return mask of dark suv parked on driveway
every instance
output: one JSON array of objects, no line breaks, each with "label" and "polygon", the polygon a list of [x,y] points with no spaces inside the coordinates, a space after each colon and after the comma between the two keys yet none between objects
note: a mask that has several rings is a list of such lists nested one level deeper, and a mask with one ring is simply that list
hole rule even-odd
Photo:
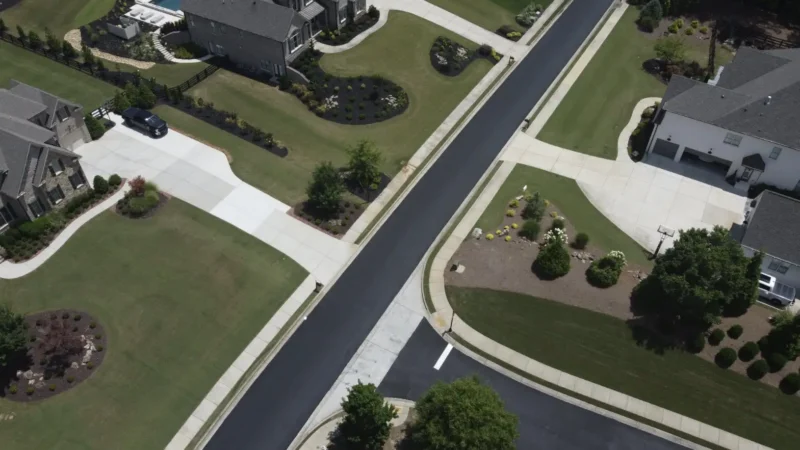
[{"label": "dark suv parked on driveway", "polygon": [[168,131],[168,128],[166,122],[156,115],[147,110],[131,107],[122,112],[122,116],[126,125],[130,127],[137,127],[144,131],[153,137],[160,137],[166,135]]}]

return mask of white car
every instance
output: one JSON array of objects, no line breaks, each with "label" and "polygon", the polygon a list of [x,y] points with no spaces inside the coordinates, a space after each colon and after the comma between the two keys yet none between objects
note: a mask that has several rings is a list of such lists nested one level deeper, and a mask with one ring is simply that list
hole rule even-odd
[{"label": "white car", "polygon": [[794,304],[796,291],[794,287],[778,282],[775,277],[762,272],[759,279],[758,288],[759,296],[773,303],[778,304],[781,306],[788,306]]}]

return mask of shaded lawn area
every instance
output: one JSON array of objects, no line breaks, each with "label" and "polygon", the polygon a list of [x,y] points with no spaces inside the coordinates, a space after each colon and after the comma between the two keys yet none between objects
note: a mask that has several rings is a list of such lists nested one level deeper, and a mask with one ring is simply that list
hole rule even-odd
[{"label": "shaded lawn area", "polygon": [[47,27],[61,40],[68,31],[77,28],[103,16],[114,6],[114,0],[24,0],[13,7],[2,13],[2,17],[12,33],[16,35],[16,26],[20,24],[26,31],[35,30],[44,40],[44,31]]},{"label": "shaded lawn area", "polygon": [[[464,19],[488,30],[494,32],[503,25],[509,25],[524,33],[525,28],[517,24],[515,17],[532,1],[528,0],[430,0],[430,2]],[[553,0],[534,1],[546,9]]]},{"label": "shaded lawn area", "polygon": [[[256,148],[260,155],[248,157],[262,165],[249,173],[236,171],[236,150],[249,151],[256,147],[240,145],[230,151],[234,156],[234,171],[245,181],[257,186],[265,182],[250,177],[255,171],[276,187],[266,192],[288,204],[295,204],[305,199],[305,190],[314,167],[322,161],[330,161],[339,167],[347,163],[346,148],[363,139],[373,140],[385,156],[380,169],[390,175],[394,175],[489,70],[492,64],[484,60],[475,61],[457,78],[443,76],[432,67],[429,57],[429,49],[436,37],[442,35],[475,48],[476,44],[464,40],[452,33],[425,20],[406,13],[393,11],[386,25],[359,45],[346,52],[323,56],[321,63],[325,70],[338,75],[368,75],[379,74],[401,85],[409,94],[409,109],[400,116],[377,124],[367,125],[341,125],[319,118],[293,95],[233,73],[221,70],[191,90],[189,94],[213,102],[217,108],[238,113],[241,118],[261,128],[289,147],[289,155],[282,159]],[[205,135],[212,134],[208,125],[197,123],[185,131],[206,141]]]},{"label": "shaded lawn area", "polygon": [[50,309],[73,308],[92,314],[105,328],[109,338],[104,362],[87,382],[47,400],[28,404],[14,403],[0,399],[0,414],[14,414],[13,424],[0,427],[0,442],[12,443],[13,449],[163,449],[211,387],[307,275],[300,266],[281,253],[215,217],[173,198],[152,219],[130,220],[108,210],[83,227],[41,268],[21,279],[0,282],[0,298],[10,301],[13,307],[26,313]]},{"label": "shaded lawn area", "polygon": [[[622,130],[629,120],[635,105],[644,97],[662,97],[667,86],[643,70],[642,63],[656,57],[653,48],[656,38],[639,31],[635,23],[639,13],[637,8],[629,7],[611,33],[559,105],[537,137],[546,142],[575,151],[614,160],[617,154],[617,141]],[[684,37],[689,46],[686,59],[697,59],[704,67],[707,60],[708,40],[700,40],[695,37]],[[717,46],[717,66],[731,60],[731,53]]]},{"label": "shaded lawn area", "polygon": [[112,97],[114,93],[113,86],[76,70],[26,50],[4,42],[0,42],[0,88],[7,88],[10,80],[14,79],[44,90],[58,96],[83,105],[86,112],[90,111]]},{"label": "shaded lawn area", "polygon": [[[143,78],[148,80],[154,76],[160,85],[166,84],[169,87],[174,87],[182,83],[191,77],[204,70],[209,65],[205,62],[197,63],[175,64],[159,63],[147,70],[141,70],[129,65],[119,64],[119,69],[123,71],[132,72],[139,70]],[[110,70],[116,70],[115,64],[108,61],[104,61],[105,66]]]},{"label": "shaded lawn area", "polygon": [[503,218],[509,202],[514,198],[522,194],[522,188],[527,185],[528,193],[538,192],[564,214],[566,219],[579,231],[587,233],[590,238],[590,242],[606,251],[619,250],[623,252],[629,261],[646,268],[650,268],[654,265],[647,259],[645,250],[595,208],[582,192],[574,180],[518,163],[474,226],[485,230],[494,230],[498,226],[499,218]]},{"label": "shaded lawn area", "polygon": [[800,398],[783,394],[779,390],[730,371],[724,370],[694,355],[680,351],[668,351],[661,356],[636,345],[625,322],[609,316],[556,302],[514,293],[446,286],[447,295],[457,314],[479,332],[542,363],[579,377],[657,405],[776,449],[796,448],[800,433],[796,425],[800,420]]}]

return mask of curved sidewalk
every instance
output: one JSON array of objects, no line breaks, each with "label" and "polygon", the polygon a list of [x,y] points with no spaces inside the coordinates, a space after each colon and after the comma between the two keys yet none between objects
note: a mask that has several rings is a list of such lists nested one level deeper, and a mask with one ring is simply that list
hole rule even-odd
[{"label": "curved sidewalk", "polygon": [[[453,322],[452,331],[471,346],[521,371],[575,393],[692,436],[730,450],[770,450],[769,448],[720,429],[591,382],[587,381],[541,363],[494,341],[475,330],[454,313],[445,292],[444,272],[451,258],[464,240],[470,239],[471,228],[491,201],[513,169],[514,163],[506,161],[501,166],[450,235],[445,237],[444,243],[430,265],[429,289],[435,312],[427,311],[429,321],[439,333],[446,334],[452,317]],[[461,346],[459,342],[454,340],[456,345]]]},{"label": "curved sidewalk", "polygon": [[333,54],[342,52],[350,49],[362,42],[368,37],[383,27],[388,20],[390,10],[378,8],[380,15],[378,22],[368,29],[361,33],[345,44],[339,45],[329,45],[314,41],[314,48],[322,53]]}]

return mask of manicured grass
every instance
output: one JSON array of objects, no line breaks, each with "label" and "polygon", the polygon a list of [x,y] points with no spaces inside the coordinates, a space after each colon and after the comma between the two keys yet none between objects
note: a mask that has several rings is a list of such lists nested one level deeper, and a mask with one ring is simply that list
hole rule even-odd
[{"label": "manicured grass", "polygon": [[45,401],[29,404],[13,403],[0,398],[0,414],[14,414],[14,420],[0,427],[0,442],[10,443],[13,449],[163,449],[211,387],[307,275],[301,267],[281,253],[213,216],[173,198],[152,219],[130,220],[109,211],[98,216],[80,230],[51,259],[33,273],[20,279],[0,282],[0,297],[20,311],[29,312],[68,307],[88,312],[104,325],[109,338],[105,359],[92,378],[73,389]]},{"label": "manicured grass", "polygon": [[651,267],[652,263],[647,258],[644,249],[597,210],[585,196],[574,180],[555,174],[521,164],[516,166],[475,225],[484,230],[494,230],[503,219],[509,201],[522,193],[522,188],[527,185],[528,193],[538,192],[546,199],[553,203],[577,229],[588,234],[593,244],[607,251],[621,250],[630,261],[644,267]]},{"label": "manicured grass", "polygon": [[[265,163],[257,172],[281,187],[267,192],[290,205],[304,200],[306,187],[314,167],[326,159],[341,167],[348,160],[344,149],[362,139],[373,140],[385,157],[380,169],[391,175],[395,174],[488,71],[492,66],[484,60],[476,61],[456,78],[445,77],[434,70],[429,61],[429,50],[436,36],[443,35],[475,48],[475,43],[467,42],[450,32],[416,16],[394,11],[383,28],[352,49],[342,53],[323,56],[321,63],[325,70],[337,75],[382,75],[401,85],[409,94],[409,109],[401,116],[374,125],[341,125],[320,118],[312,113],[294,96],[253,80],[222,70],[192,89],[190,94],[214,103],[217,108],[237,112],[241,118],[271,133],[290,149],[289,156],[282,159],[268,154]],[[237,171],[241,178],[254,185],[264,183]],[[189,134],[201,136],[204,132],[193,127],[186,130]]]},{"label": "manicured grass", "polygon": [[[509,25],[523,32],[524,34],[525,29],[516,23],[515,16],[523,10],[532,1],[526,0],[430,0],[430,3],[434,4],[466,20],[493,32],[503,25]],[[552,0],[535,1],[544,8],[548,7]]]},{"label": "manicured grass", "polygon": [[797,397],[784,395],[777,389],[722,369],[696,356],[678,350],[659,355],[636,345],[625,322],[610,316],[555,302],[518,294],[480,289],[470,289],[447,286],[447,295],[457,314],[479,332],[538,361],[585,379],[777,449],[796,448],[800,431],[795,425],[800,419],[800,401]]},{"label": "manicured grass", "polygon": [[[655,40],[638,30],[635,22],[638,17],[638,10],[634,7],[629,7],[602,46],[582,73],[537,137],[542,140],[561,147],[612,160],[616,158],[619,134],[630,119],[634,106],[644,97],[662,97],[667,87],[653,76],[645,72],[642,67],[643,62],[656,57],[653,48]],[[707,59],[708,40],[700,40],[695,37],[685,37],[690,46],[687,58],[697,60],[704,65]],[[717,51],[717,64],[723,64],[731,59],[730,53],[718,46]]]},{"label": "manicured grass", "polygon": [[114,90],[113,86],[76,70],[5,42],[0,42],[0,88],[7,88],[10,80],[14,79],[44,90],[58,96],[83,105],[86,111],[92,110],[113,96]]},{"label": "manicured grass", "polygon": [[[151,68],[146,70],[139,70],[144,79],[149,79],[154,76],[159,84],[167,84],[168,87],[174,87],[182,83],[191,77],[204,70],[209,65],[203,61],[198,63],[178,64],[157,64]],[[119,65],[120,70],[130,72],[134,72],[140,69],[124,64]],[[104,61],[105,66],[110,70],[116,70],[115,64]]]},{"label": "manicured grass", "polygon": [[105,15],[114,6],[114,0],[23,0],[12,8],[2,13],[2,17],[8,27],[16,34],[15,26],[20,25],[27,31],[34,30],[38,32],[43,39],[44,28],[49,28],[58,38],[63,39],[66,32],[84,25]]}]

